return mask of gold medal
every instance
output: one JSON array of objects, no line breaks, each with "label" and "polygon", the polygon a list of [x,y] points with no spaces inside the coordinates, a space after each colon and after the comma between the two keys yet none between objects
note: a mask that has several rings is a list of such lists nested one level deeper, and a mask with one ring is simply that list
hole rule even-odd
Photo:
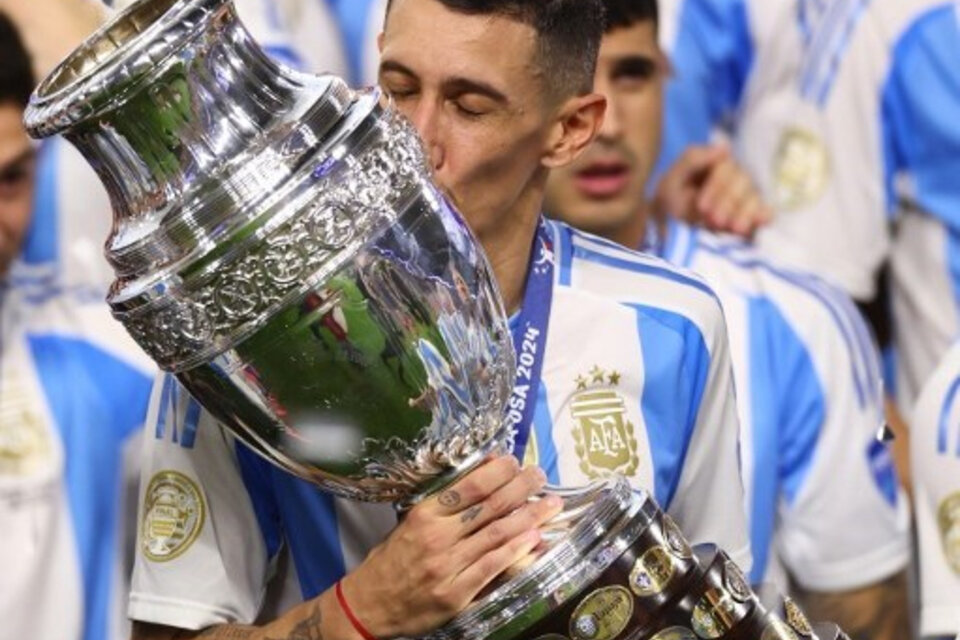
[{"label": "gold medal", "polygon": [[790,128],[783,133],[774,160],[773,173],[775,189],[774,200],[778,208],[787,211],[797,209],[817,201],[825,191],[831,171],[828,151],[823,143],[815,134],[802,129]]},{"label": "gold medal", "polygon": [[938,521],[944,553],[949,566],[960,576],[960,491],[947,497],[941,504],[938,510]]}]

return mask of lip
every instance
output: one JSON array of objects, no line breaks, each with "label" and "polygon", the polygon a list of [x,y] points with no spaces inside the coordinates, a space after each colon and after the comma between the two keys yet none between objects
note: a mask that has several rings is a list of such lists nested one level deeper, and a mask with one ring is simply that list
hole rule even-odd
[{"label": "lip", "polygon": [[582,194],[588,197],[601,199],[610,198],[620,195],[628,186],[630,178],[630,167],[626,162],[612,160],[610,161],[595,161],[575,173],[575,184]]}]

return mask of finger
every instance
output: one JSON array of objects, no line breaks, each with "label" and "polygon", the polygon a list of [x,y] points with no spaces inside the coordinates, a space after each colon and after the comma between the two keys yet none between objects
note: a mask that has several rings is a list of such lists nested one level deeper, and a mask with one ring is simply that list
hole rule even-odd
[{"label": "finger", "polygon": [[701,145],[688,147],[681,156],[676,165],[684,174],[691,175],[701,173],[727,160],[731,154],[728,146],[721,144],[713,144],[709,145]]},{"label": "finger", "polygon": [[736,166],[731,159],[726,159],[711,170],[700,189],[697,201],[697,206],[702,217],[708,218],[715,213],[720,203],[736,178],[737,170]]},{"label": "finger", "polygon": [[734,217],[731,227],[732,232],[742,237],[747,238],[751,237],[758,227],[764,223],[765,212],[766,208],[758,194],[752,193],[739,208]]},{"label": "finger", "polygon": [[490,522],[456,545],[453,551],[459,565],[468,567],[490,552],[506,544],[525,533],[539,528],[562,510],[562,500],[556,495],[547,495],[542,499],[528,502],[508,515],[494,520]]},{"label": "finger", "polygon": [[523,506],[534,496],[541,491],[546,482],[546,477],[542,470],[537,467],[528,467],[510,481],[482,501],[459,512],[456,516],[464,526],[467,533],[473,533],[495,520],[511,513]]},{"label": "finger", "polygon": [[520,465],[513,455],[504,455],[482,464],[452,485],[417,507],[441,515],[450,516],[458,513],[482,501],[515,478],[520,472]]},{"label": "finger", "polygon": [[719,195],[715,206],[706,217],[710,226],[716,230],[730,231],[738,211],[744,201],[750,194],[752,190],[752,184],[749,178],[741,172],[737,172],[726,182],[722,191]]},{"label": "finger", "polygon": [[540,542],[540,533],[535,529],[521,534],[494,549],[483,556],[458,575],[451,584],[453,589],[467,596],[467,602],[473,601],[475,597],[495,579],[531,553]]},{"label": "finger", "polygon": [[695,206],[697,190],[679,180],[673,179],[665,179],[659,185],[653,203],[655,217],[662,217],[667,215],[694,224],[699,223],[700,216]]}]

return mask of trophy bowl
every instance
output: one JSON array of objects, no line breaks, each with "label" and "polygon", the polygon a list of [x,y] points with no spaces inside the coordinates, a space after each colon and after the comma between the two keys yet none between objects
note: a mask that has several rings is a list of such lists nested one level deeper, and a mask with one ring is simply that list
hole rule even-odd
[{"label": "trophy bowl", "polygon": [[375,90],[354,93],[337,77],[302,74],[272,63],[241,25],[230,2],[158,0],[134,4],[88,40],[38,88],[25,118],[32,135],[62,133],[84,154],[110,192],[115,220],[105,252],[117,275],[108,300],[114,315],[163,369],[172,373],[202,404],[258,454],[336,494],[353,499],[411,503],[453,479],[510,439],[501,414],[512,385],[514,355],[500,297],[486,260],[467,226],[430,182],[419,140]]},{"label": "trophy bowl", "polygon": [[[62,134],[86,156],[110,194],[115,219],[105,252],[117,276],[107,298],[113,313],[145,351],[248,447],[269,461],[341,497],[410,506],[460,477],[492,453],[512,451],[513,425],[504,412],[515,378],[514,349],[500,296],[485,256],[466,224],[432,183],[418,137],[376,90],[352,91],[339,78],[298,73],[272,62],[240,23],[231,0],[141,0],[120,13],[69,56],[36,90],[24,119],[34,138]],[[740,638],[767,619],[737,569],[724,555],[699,558],[651,497],[618,477],[577,489],[547,488],[564,500],[564,510],[544,528],[546,543],[516,575],[501,576],[460,615],[430,635],[431,640],[542,638],[585,640],[673,640],[695,636]]]}]

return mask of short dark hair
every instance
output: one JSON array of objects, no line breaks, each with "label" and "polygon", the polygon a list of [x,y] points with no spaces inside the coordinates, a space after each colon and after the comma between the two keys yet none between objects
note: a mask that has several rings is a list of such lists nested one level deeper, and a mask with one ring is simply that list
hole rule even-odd
[{"label": "short dark hair", "polygon": [[[495,15],[508,17],[534,28],[539,40],[538,62],[543,70],[547,88],[555,97],[588,94],[592,89],[598,51],[604,30],[604,0],[436,0],[450,10],[469,15]],[[388,0],[387,15],[395,0]]]},{"label": "short dark hair", "polygon": [[657,0],[603,0],[606,15],[605,30],[610,31],[617,28],[629,27],[639,22],[648,21],[653,21],[656,27],[659,19]]},{"label": "short dark hair", "polygon": [[30,58],[17,29],[11,20],[0,11],[0,104],[11,102],[22,108],[26,108],[35,84]]}]

